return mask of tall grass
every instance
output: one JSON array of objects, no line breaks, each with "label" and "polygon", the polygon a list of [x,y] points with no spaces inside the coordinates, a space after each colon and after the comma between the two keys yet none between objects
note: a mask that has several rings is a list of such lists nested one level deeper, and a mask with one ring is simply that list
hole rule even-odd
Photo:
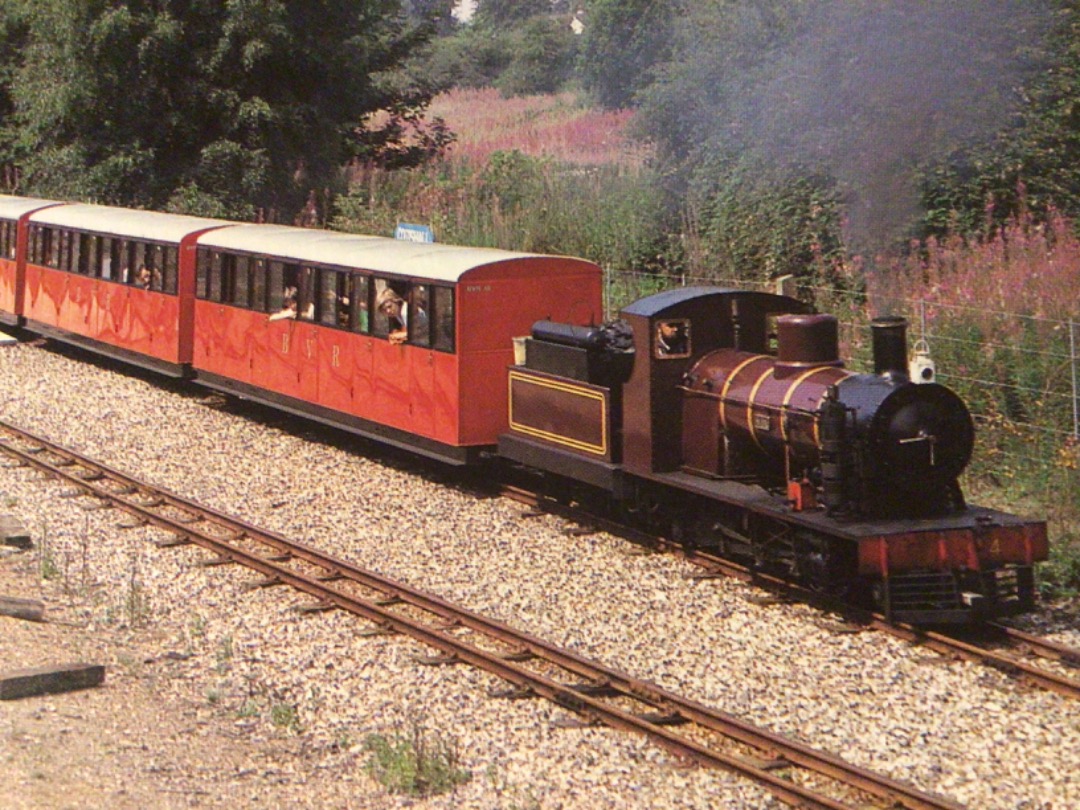
[{"label": "tall grass", "polygon": [[663,207],[654,190],[653,179],[648,170],[611,164],[589,167],[568,165],[549,158],[536,158],[517,151],[492,153],[484,163],[452,157],[408,171],[389,171],[373,166],[356,171],[350,192],[337,200],[333,226],[344,230],[390,235],[398,221],[430,224],[439,241],[524,251],[576,255],[595,261],[612,270],[648,269],[663,263],[667,246]]},{"label": "tall grass", "polygon": [[429,108],[430,114],[444,120],[458,138],[447,153],[452,157],[475,165],[485,162],[493,153],[515,151],[533,157],[544,157],[573,166],[618,166],[624,169],[642,169],[651,155],[651,150],[632,141],[625,132],[632,115],[630,111],[605,111],[582,105],[574,93],[566,92],[549,95],[534,95],[505,98],[494,88],[454,89],[436,97]]}]

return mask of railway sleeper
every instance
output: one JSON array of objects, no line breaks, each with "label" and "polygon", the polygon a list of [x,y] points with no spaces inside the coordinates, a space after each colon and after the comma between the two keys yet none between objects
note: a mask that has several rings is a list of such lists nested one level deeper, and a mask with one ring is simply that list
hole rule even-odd
[{"label": "railway sleeper", "polygon": [[269,577],[264,579],[245,584],[242,588],[243,591],[248,592],[278,586],[284,584],[280,578],[274,577]]},{"label": "railway sleeper", "polygon": [[489,697],[498,699],[517,700],[531,699],[538,696],[536,692],[530,686],[524,685],[515,685],[505,688],[493,689],[488,692]]},{"label": "railway sleeper", "polygon": [[105,499],[91,493],[85,493],[90,497],[96,499],[91,503],[81,506],[81,510],[88,512],[97,511],[114,508],[114,504]]},{"label": "railway sleeper", "polygon": [[445,654],[443,655],[416,655],[412,656],[412,660],[419,664],[426,666],[445,666],[454,665],[462,663],[461,659],[456,654]]},{"label": "railway sleeper", "polygon": [[382,622],[377,622],[371,626],[361,629],[358,633],[361,637],[368,638],[374,637],[398,635],[398,631],[391,627],[388,623]]}]

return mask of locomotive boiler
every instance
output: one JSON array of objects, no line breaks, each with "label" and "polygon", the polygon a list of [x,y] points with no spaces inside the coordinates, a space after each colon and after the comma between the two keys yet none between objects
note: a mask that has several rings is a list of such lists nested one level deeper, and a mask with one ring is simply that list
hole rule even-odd
[{"label": "locomotive boiler", "polygon": [[509,371],[510,431],[499,439],[501,456],[607,492],[620,509],[646,527],[747,562],[752,566],[879,608],[895,619],[924,624],[965,622],[1027,611],[1034,605],[1034,563],[1047,555],[1046,523],[966,504],[959,480],[973,453],[974,431],[971,415],[958,395],[934,381],[932,372],[909,376],[905,322],[893,317],[873,322],[874,372],[861,374],[845,369],[838,355],[837,322],[792,297],[698,286],[660,293],[629,305],[618,322],[595,328],[539,321],[525,344],[525,358]]},{"label": "locomotive boiler", "polygon": [[[788,315],[776,318],[777,356],[722,348],[706,354],[687,371],[682,386],[687,396],[714,402],[721,431],[728,438],[722,463],[725,476],[757,475],[765,485],[788,487],[797,509],[819,502],[832,514],[909,517],[938,515],[964,508],[958,478],[970,459],[974,444],[974,429],[967,407],[953,391],[935,383],[917,384],[908,378],[904,321],[893,317],[873,322],[875,374],[856,374],[842,368],[838,353],[837,321],[832,315]],[[685,426],[693,434],[694,424]]]}]

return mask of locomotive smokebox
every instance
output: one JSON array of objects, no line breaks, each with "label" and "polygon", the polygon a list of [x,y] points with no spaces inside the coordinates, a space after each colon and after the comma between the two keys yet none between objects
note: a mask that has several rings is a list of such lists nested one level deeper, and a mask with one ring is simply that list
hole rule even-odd
[{"label": "locomotive smokebox", "polygon": [[781,376],[804,369],[821,366],[832,366],[839,367],[844,365],[838,356],[838,322],[834,316],[823,314],[795,315],[789,314],[778,317],[776,322],[778,346],[776,372]]},{"label": "locomotive smokebox", "polygon": [[874,365],[876,374],[898,378],[906,378],[908,373],[907,346],[907,321],[901,316],[886,316],[873,319],[871,323]]}]

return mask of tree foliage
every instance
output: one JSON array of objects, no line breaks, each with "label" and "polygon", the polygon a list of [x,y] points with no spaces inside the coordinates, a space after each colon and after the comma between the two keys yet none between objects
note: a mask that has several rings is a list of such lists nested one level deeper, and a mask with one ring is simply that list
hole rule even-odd
[{"label": "tree foliage", "polygon": [[511,27],[532,17],[550,12],[552,8],[551,0],[479,0],[474,17],[476,24],[491,28],[500,28]]},{"label": "tree foliage", "polygon": [[603,107],[615,109],[631,106],[638,94],[652,79],[652,69],[668,57],[674,16],[680,4],[677,0],[592,0],[588,7],[588,21],[583,37],[580,72],[583,85]]},{"label": "tree foliage", "polygon": [[573,67],[577,38],[567,26],[550,17],[537,16],[523,22],[509,37],[511,58],[507,66],[495,82],[505,96],[556,92],[570,77]]},{"label": "tree foliage", "polygon": [[1032,71],[1022,93],[1025,102],[1010,125],[1001,129],[993,139],[985,139],[953,151],[946,159],[932,163],[922,177],[923,235],[952,232],[985,234],[1030,211],[1042,216],[1053,210],[1080,221],[1080,166],[1075,157],[1080,154],[1080,1],[1064,0],[1056,3],[1055,24],[1046,40],[1029,56],[1041,69]]},{"label": "tree foliage", "polygon": [[27,41],[9,87],[14,106],[6,143],[22,174],[22,190],[43,195],[248,217],[258,208],[288,212],[297,210],[311,187],[329,184],[348,157],[369,146],[360,136],[372,114],[392,107],[420,110],[428,99],[421,90],[397,87],[387,77],[423,32],[423,26],[410,26],[393,5],[371,0],[236,0],[232,2],[145,0],[26,0],[14,4],[25,14]]}]

